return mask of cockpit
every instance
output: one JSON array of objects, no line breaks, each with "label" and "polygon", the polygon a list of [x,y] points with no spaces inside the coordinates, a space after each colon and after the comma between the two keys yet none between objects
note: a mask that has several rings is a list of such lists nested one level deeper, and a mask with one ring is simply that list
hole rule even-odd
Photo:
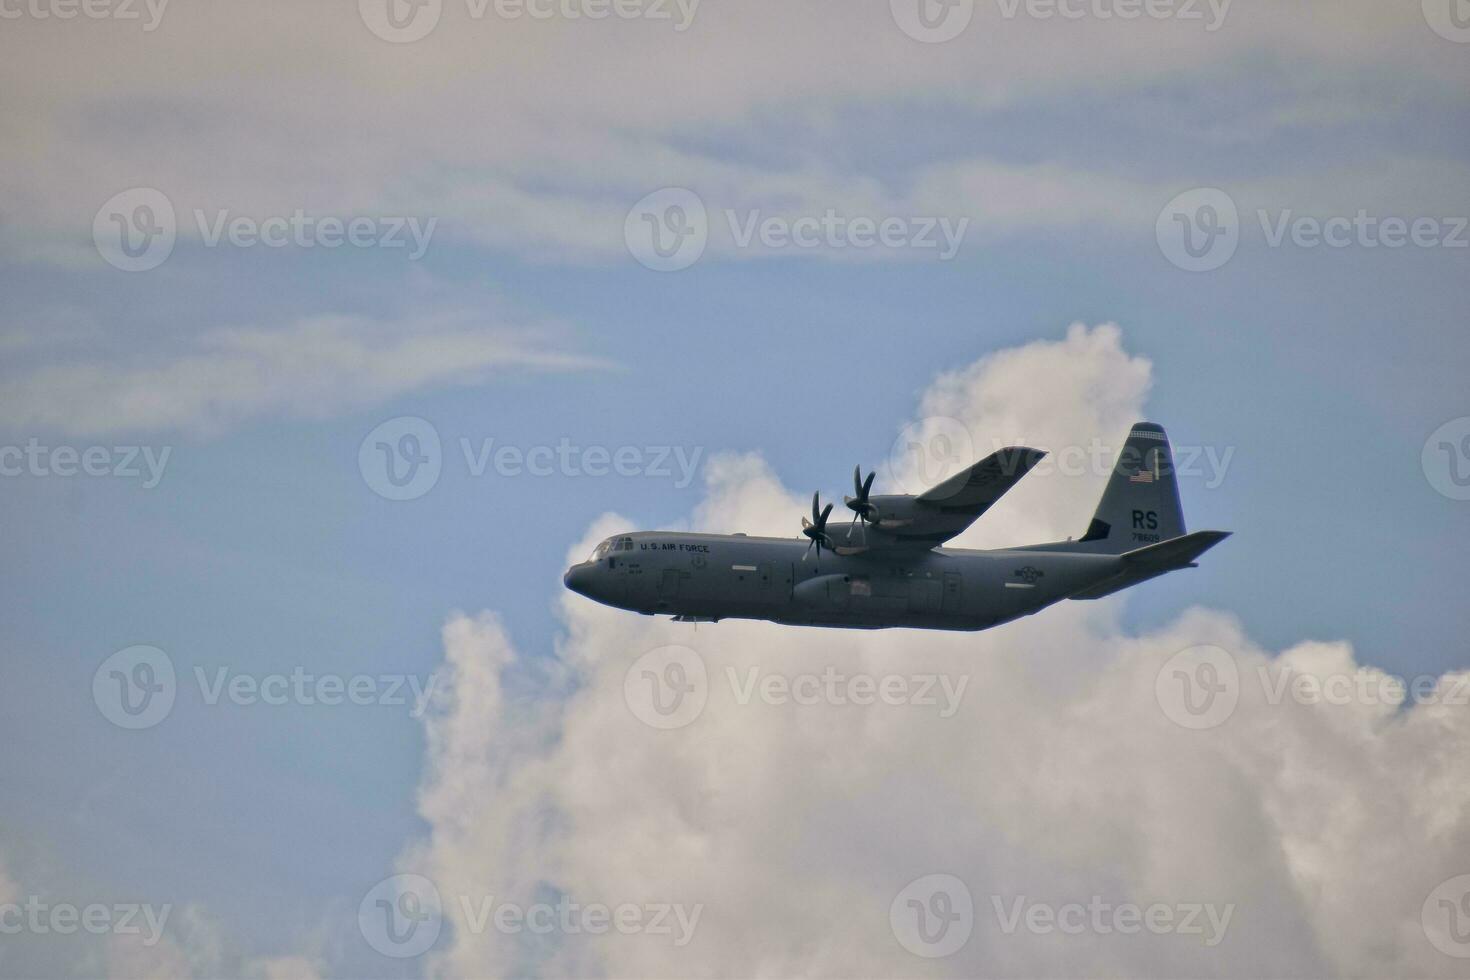
[{"label": "cockpit", "polygon": [[633,550],[633,540],[631,536],[616,536],[605,540],[598,545],[590,557],[589,561],[597,561],[609,555]]}]

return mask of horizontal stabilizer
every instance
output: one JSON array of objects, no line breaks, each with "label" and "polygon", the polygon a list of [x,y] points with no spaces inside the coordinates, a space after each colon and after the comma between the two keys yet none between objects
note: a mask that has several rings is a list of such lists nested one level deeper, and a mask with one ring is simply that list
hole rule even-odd
[{"label": "horizontal stabilizer", "polygon": [[1119,574],[1070,597],[1074,599],[1098,599],[1166,573],[1181,569],[1195,567],[1196,559],[1230,536],[1230,532],[1214,531],[1200,531],[1125,553],[1121,557],[1123,566]]},{"label": "horizontal stabilizer", "polygon": [[1139,570],[1156,568],[1161,571],[1168,571],[1191,566],[1197,558],[1230,536],[1232,532],[1214,531],[1199,531],[1126,553],[1122,556],[1128,567]]}]

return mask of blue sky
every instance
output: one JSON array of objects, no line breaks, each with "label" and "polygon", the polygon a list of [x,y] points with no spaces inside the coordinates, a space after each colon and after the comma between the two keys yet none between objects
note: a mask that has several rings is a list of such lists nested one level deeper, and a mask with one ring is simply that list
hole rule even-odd
[{"label": "blue sky", "polygon": [[[688,523],[709,495],[703,478],[472,475],[459,443],[656,449],[759,454],[791,493],[842,493],[853,464],[878,465],[937,377],[1008,349],[1063,339],[1070,324],[1119,324],[1124,351],[1153,365],[1142,415],[1167,426],[1176,444],[1235,451],[1219,487],[1183,484],[1189,525],[1237,532],[1197,570],[1142,587],[1119,606],[1123,632],[1162,631],[1194,605],[1228,611],[1265,651],[1313,640],[1348,642],[1358,662],[1406,676],[1470,669],[1462,598],[1470,504],[1438,493],[1420,458],[1431,432],[1465,415],[1467,247],[1270,247],[1256,213],[1449,219],[1470,214],[1464,46],[1436,35],[1413,5],[1303,4],[1291,12],[1239,2],[1218,35],[1181,25],[991,21],[939,46],[905,37],[886,10],[702,10],[686,34],[645,23],[462,24],[404,46],[376,39],[351,10],[167,11],[157,30],[23,17],[4,26],[6,147],[0,222],[0,420],[3,445],[170,447],[163,479],[22,474],[0,477],[4,645],[1,867],[14,895],[193,906],[207,923],[172,935],[194,968],[244,972],[291,954],[329,974],[416,975],[430,964],[376,957],[356,932],[357,901],[437,826],[419,811],[433,756],[411,705],[205,704],[193,672],[430,676],[445,668],[440,629],[455,613],[497,612],[525,675],[559,659],[570,628],[559,583],[568,552],[609,511],[645,528]],[[971,219],[952,262],[926,251],[740,250],[721,233],[725,211]],[[439,224],[422,259],[398,249],[209,246],[189,230],[191,208],[242,215],[435,216]],[[710,247],[691,268],[663,274],[640,266],[622,240],[627,209],[661,187],[689,187],[709,208]],[[175,709],[155,728],[123,732],[98,711],[91,678],[108,655],[139,643],[165,650],[181,678]],[[157,269],[127,273],[103,261],[90,226],[110,196],[136,186],[162,190],[179,213],[177,246]],[[359,444],[379,424],[405,415],[429,420],[443,441],[441,478],[422,498],[393,502],[373,493],[358,465]],[[1221,187],[1239,207],[1240,248],[1222,268],[1194,274],[1171,265],[1155,233],[1159,212],[1179,193]],[[84,939],[24,935],[0,955],[6,975],[125,973],[127,961]],[[1069,528],[1084,529],[1096,497],[1077,491]],[[1119,440],[1123,432],[1076,431],[1065,438]]]}]

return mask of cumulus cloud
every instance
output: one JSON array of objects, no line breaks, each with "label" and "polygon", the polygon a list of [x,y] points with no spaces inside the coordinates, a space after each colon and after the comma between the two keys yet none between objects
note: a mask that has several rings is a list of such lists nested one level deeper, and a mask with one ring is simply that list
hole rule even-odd
[{"label": "cumulus cloud", "polygon": [[[813,976],[1461,976],[1464,963],[1435,946],[1430,893],[1448,877],[1470,871],[1470,787],[1457,774],[1470,742],[1470,711],[1448,694],[1467,677],[1443,677],[1411,708],[1389,696],[1313,699],[1278,680],[1385,678],[1340,641],[1265,650],[1230,612],[1194,608],[1161,629],[1135,636],[1120,625],[1121,599],[1065,604],[989,633],[848,632],[729,622],[697,629],[607,609],[568,594],[560,601],[564,632],[552,657],[518,651],[492,613],[454,618],[444,629],[447,682],[426,721],[428,752],[420,806],[431,833],[404,852],[399,867],[435,881],[449,922],[430,963],[438,975]],[[919,413],[942,413],[988,433],[1074,441],[1140,418],[1151,370],[1109,325],[999,353],[934,382]],[[708,497],[691,518],[747,530],[788,530],[800,503],[758,457],[728,457],[710,466]],[[677,931],[497,928],[465,913],[488,895],[495,903],[663,906],[699,911],[685,944]],[[642,656],[671,644],[703,667],[703,708],[679,728],[648,725],[628,694]],[[904,945],[905,888],[935,873],[959,882],[974,904],[962,945],[942,956],[922,957]],[[863,704],[751,696],[748,681],[833,673],[845,677],[946,679],[950,696]],[[1175,926],[1195,906],[1200,930],[1093,927],[1074,935],[1026,911],[1075,905],[1172,909]],[[1201,725],[1171,695],[1178,671],[1218,680],[1233,669],[1232,696]],[[1095,499],[1062,505],[1044,495],[1014,512],[1025,534],[1069,528]],[[632,522],[608,514],[571,553]],[[1045,398],[1036,393],[1038,370],[1052,370]]]},{"label": "cumulus cloud", "polygon": [[401,394],[437,387],[477,384],[496,371],[512,369],[559,371],[607,367],[605,362],[558,350],[547,334],[487,326],[474,317],[456,314],[386,322],[352,314],[306,317],[284,327],[242,327],[210,330],[185,342],[182,349],[148,350],[113,358],[90,356],[64,358],[0,378],[0,405],[11,428],[37,428],[88,435],[165,430],[207,436],[242,422],[264,416],[324,417],[338,411],[372,405]]}]

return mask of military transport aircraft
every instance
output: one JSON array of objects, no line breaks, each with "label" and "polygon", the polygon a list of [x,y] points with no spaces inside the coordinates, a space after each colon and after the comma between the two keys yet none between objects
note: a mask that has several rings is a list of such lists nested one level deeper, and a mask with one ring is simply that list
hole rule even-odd
[{"label": "military transport aircraft", "polygon": [[639,532],[616,535],[600,543],[590,558],[569,568],[564,579],[567,588],[601,603],[644,614],[668,614],[684,622],[715,622],[727,618],[770,620],[779,624],[871,629],[898,627],[978,631],[1031,614],[1064,599],[1097,599],[1174,570],[1195,567],[1195,559],[1230,535],[1220,531],[1185,532],[1169,442],[1161,426],[1141,422],[1131,429],[1089,529],[1077,540],[989,551],[944,548],[941,544],[962,532],[1037,465],[1046,453],[1023,447],[1005,448],[918,495],[871,495],[874,474],[854,473],[854,494],[843,500],[854,516],[849,524],[828,527],[833,505],[813,497],[811,518],[802,517],[802,540],[729,534]]}]

